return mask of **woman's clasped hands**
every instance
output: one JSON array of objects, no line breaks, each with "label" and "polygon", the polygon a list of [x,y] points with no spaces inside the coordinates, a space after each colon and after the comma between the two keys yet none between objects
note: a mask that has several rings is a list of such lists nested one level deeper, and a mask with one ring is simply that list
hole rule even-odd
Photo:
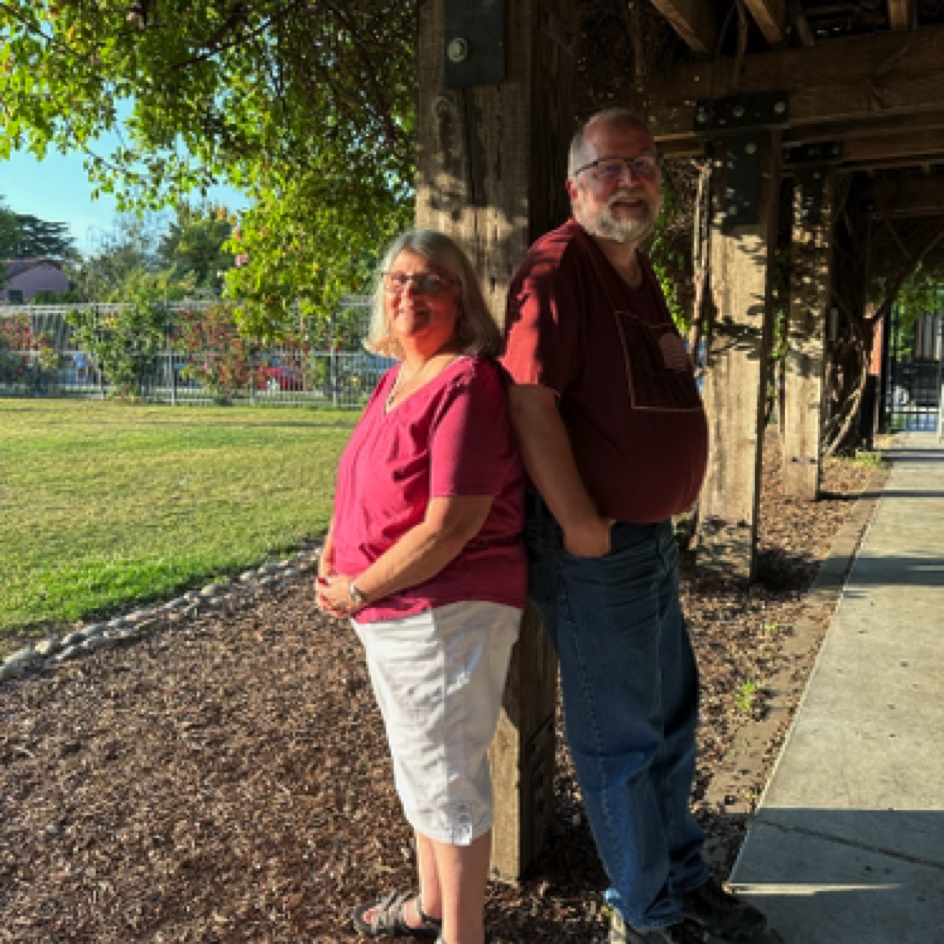
[{"label": "woman's clasped hands", "polygon": [[321,611],[337,618],[350,618],[363,608],[364,604],[356,600],[350,589],[355,577],[334,573],[330,573],[316,577],[316,600],[318,607]]}]

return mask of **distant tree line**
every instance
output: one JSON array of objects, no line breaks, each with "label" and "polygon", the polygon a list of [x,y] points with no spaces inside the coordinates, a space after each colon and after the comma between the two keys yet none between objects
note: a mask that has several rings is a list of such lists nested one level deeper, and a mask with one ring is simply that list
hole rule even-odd
[{"label": "distant tree line", "polygon": [[[76,250],[66,224],[46,222],[30,215],[15,213],[7,208],[0,196],[0,259],[47,258],[61,264],[73,287],[66,293],[40,292],[31,300],[39,305],[92,301],[106,302],[124,301],[144,290],[172,299],[187,297],[217,298],[222,294],[224,274],[235,266],[235,256],[223,248],[234,229],[234,218],[224,206],[207,203],[197,207],[185,202],[179,203],[169,222],[167,214],[125,212],[117,217],[111,230],[100,234],[94,247],[84,254]],[[0,284],[6,274],[0,270]]]},{"label": "distant tree line", "polygon": [[42,257],[61,262],[75,255],[73,240],[67,223],[45,221],[33,215],[16,213],[6,206],[3,196],[0,194],[0,259],[7,260],[24,259]]}]

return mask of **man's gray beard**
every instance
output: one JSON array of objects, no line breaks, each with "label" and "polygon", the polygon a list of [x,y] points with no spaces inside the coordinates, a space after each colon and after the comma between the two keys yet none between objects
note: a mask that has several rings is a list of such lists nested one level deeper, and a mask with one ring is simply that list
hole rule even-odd
[{"label": "man's gray beard", "polygon": [[620,221],[613,217],[610,207],[603,208],[595,218],[576,218],[590,235],[609,239],[622,244],[637,244],[642,242],[654,232],[656,223],[661,207],[647,204],[647,216],[643,219]]}]

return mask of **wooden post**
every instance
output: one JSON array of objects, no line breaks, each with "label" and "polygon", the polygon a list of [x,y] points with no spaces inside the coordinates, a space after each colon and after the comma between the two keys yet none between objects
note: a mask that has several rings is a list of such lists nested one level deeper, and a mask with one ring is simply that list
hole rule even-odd
[{"label": "wooden post", "polygon": [[520,638],[513,651],[503,709],[490,753],[494,801],[492,876],[505,881],[517,881],[544,846],[553,816],[554,801],[555,717],[558,666],[557,659],[535,610],[529,606],[523,620]]},{"label": "wooden post", "polygon": [[821,462],[820,446],[823,417],[823,400],[827,311],[831,298],[832,221],[836,173],[830,168],[822,168],[813,185],[819,187],[819,221],[809,224],[803,216],[804,203],[799,180],[794,192],[793,257],[791,274],[783,440],[783,486],[785,496],[813,501],[819,497]]},{"label": "wooden post", "polygon": [[[495,0],[421,0],[419,10],[416,225],[447,232],[465,248],[478,271],[493,315],[503,321],[508,285],[526,250],[537,237],[566,220],[570,212],[565,189],[567,149],[576,124],[575,67],[579,0],[518,0],[505,6],[505,79],[488,84],[445,88],[445,47],[458,37],[444,37],[444,20],[495,7]],[[512,662],[504,710],[491,754],[496,813],[492,862],[494,876],[516,881],[541,849],[553,808],[554,716],[556,701],[556,659],[537,618],[529,611]],[[458,54],[476,55],[476,44],[470,41]]]},{"label": "wooden post", "polygon": [[711,233],[710,295],[715,314],[708,350],[709,367],[704,394],[710,432],[708,469],[699,504],[698,565],[702,570],[749,581],[754,575],[768,357],[772,324],[771,268],[775,249],[780,175],[780,136],[775,131],[761,135],[757,153],[758,163],[757,223],[724,226],[726,214],[734,204],[716,201]]}]

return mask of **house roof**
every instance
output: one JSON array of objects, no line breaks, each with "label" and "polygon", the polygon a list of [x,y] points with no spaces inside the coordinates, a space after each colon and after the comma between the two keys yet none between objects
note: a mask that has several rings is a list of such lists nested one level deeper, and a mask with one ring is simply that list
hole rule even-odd
[{"label": "house roof", "polygon": [[3,261],[8,277],[11,278],[44,264],[50,265],[61,270],[61,265],[54,260],[44,257],[35,257],[26,259],[6,260]]}]

